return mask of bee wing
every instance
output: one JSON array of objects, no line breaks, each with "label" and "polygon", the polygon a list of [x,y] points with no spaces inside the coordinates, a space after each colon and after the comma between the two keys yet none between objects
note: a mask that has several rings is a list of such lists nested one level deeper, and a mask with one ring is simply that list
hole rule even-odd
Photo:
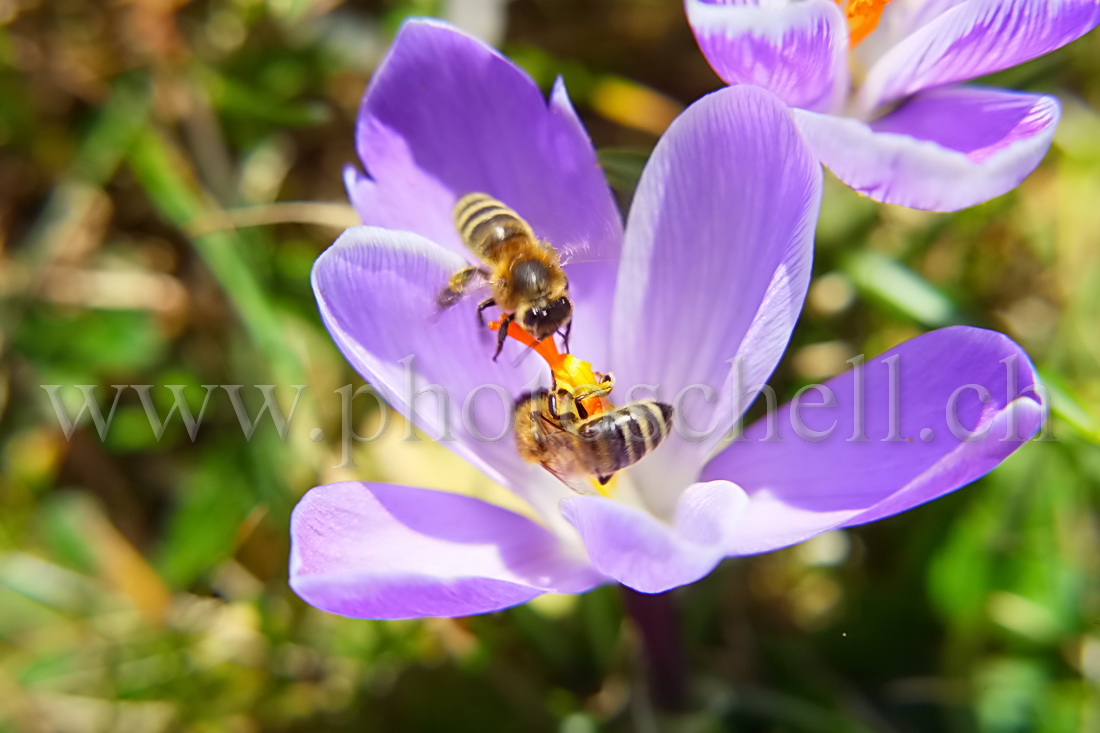
[{"label": "bee wing", "polygon": [[[540,413],[538,418],[545,431],[538,439],[545,444],[556,444],[567,450],[570,442],[576,440],[559,425]],[[544,469],[572,490],[579,494],[598,495],[586,477],[569,474],[557,470],[547,463],[539,463]]]},{"label": "bee wing", "polygon": [[545,464],[540,464],[546,470],[569,488],[576,493],[584,495],[597,495],[599,494],[590,484],[587,480],[581,477],[571,476],[560,473]]},{"label": "bee wing", "polygon": [[561,265],[579,264],[599,261],[607,259],[606,257],[597,256],[590,243],[586,241],[576,241],[561,244],[555,247]]}]

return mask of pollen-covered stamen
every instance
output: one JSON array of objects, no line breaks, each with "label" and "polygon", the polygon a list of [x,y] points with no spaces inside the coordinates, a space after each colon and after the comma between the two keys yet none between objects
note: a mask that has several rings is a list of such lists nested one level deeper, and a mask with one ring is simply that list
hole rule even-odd
[{"label": "pollen-covered stamen", "polygon": [[[597,375],[591,364],[568,353],[561,353],[552,337],[538,341],[527,331],[513,321],[508,326],[507,336],[531,348],[547,362],[557,384],[571,392],[582,390],[588,390],[601,383],[603,375]],[[615,408],[611,401],[601,396],[595,396],[580,401],[590,416],[601,414]],[[494,333],[499,329],[500,321],[493,321],[487,325]]]},{"label": "pollen-covered stamen", "polygon": [[845,13],[849,28],[849,46],[854,47],[874,31],[879,22],[884,8],[891,0],[836,0]]}]

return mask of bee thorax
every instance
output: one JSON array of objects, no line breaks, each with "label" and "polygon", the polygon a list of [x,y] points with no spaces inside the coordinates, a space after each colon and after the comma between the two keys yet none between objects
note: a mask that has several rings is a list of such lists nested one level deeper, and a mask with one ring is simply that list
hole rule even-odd
[{"label": "bee thorax", "polygon": [[549,271],[544,264],[536,260],[527,260],[517,264],[512,270],[513,287],[518,292],[527,297],[537,296],[545,291],[550,279]]}]

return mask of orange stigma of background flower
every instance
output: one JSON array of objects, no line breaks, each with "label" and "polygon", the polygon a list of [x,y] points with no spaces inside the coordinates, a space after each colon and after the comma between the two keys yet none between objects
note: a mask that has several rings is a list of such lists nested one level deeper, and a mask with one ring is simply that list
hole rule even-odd
[{"label": "orange stigma of background flower", "polygon": [[[590,363],[575,357],[571,354],[560,352],[552,337],[539,341],[513,321],[509,324],[507,335],[536,351],[548,364],[558,385],[574,391],[582,387],[591,387],[599,384],[602,375],[597,375]],[[614,409],[614,405],[607,399],[599,397],[592,397],[581,402],[590,415],[596,415]],[[493,321],[487,325],[495,333],[499,328],[499,321]]]},{"label": "orange stigma of background flower", "polygon": [[850,47],[854,47],[867,37],[878,26],[884,7],[892,0],[836,0],[845,13],[849,27]]}]

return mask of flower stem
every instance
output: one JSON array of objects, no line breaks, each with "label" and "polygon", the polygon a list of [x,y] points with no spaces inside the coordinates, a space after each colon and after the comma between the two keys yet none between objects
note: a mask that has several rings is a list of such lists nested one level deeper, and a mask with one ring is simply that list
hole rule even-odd
[{"label": "flower stem", "polygon": [[678,622],[677,609],[671,592],[656,594],[643,594],[621,585],[626,609],[637,629],[642,642],[642,651],[651,700],[656,708],[664,712],[682,712],[688,708],[688,669]]}]

